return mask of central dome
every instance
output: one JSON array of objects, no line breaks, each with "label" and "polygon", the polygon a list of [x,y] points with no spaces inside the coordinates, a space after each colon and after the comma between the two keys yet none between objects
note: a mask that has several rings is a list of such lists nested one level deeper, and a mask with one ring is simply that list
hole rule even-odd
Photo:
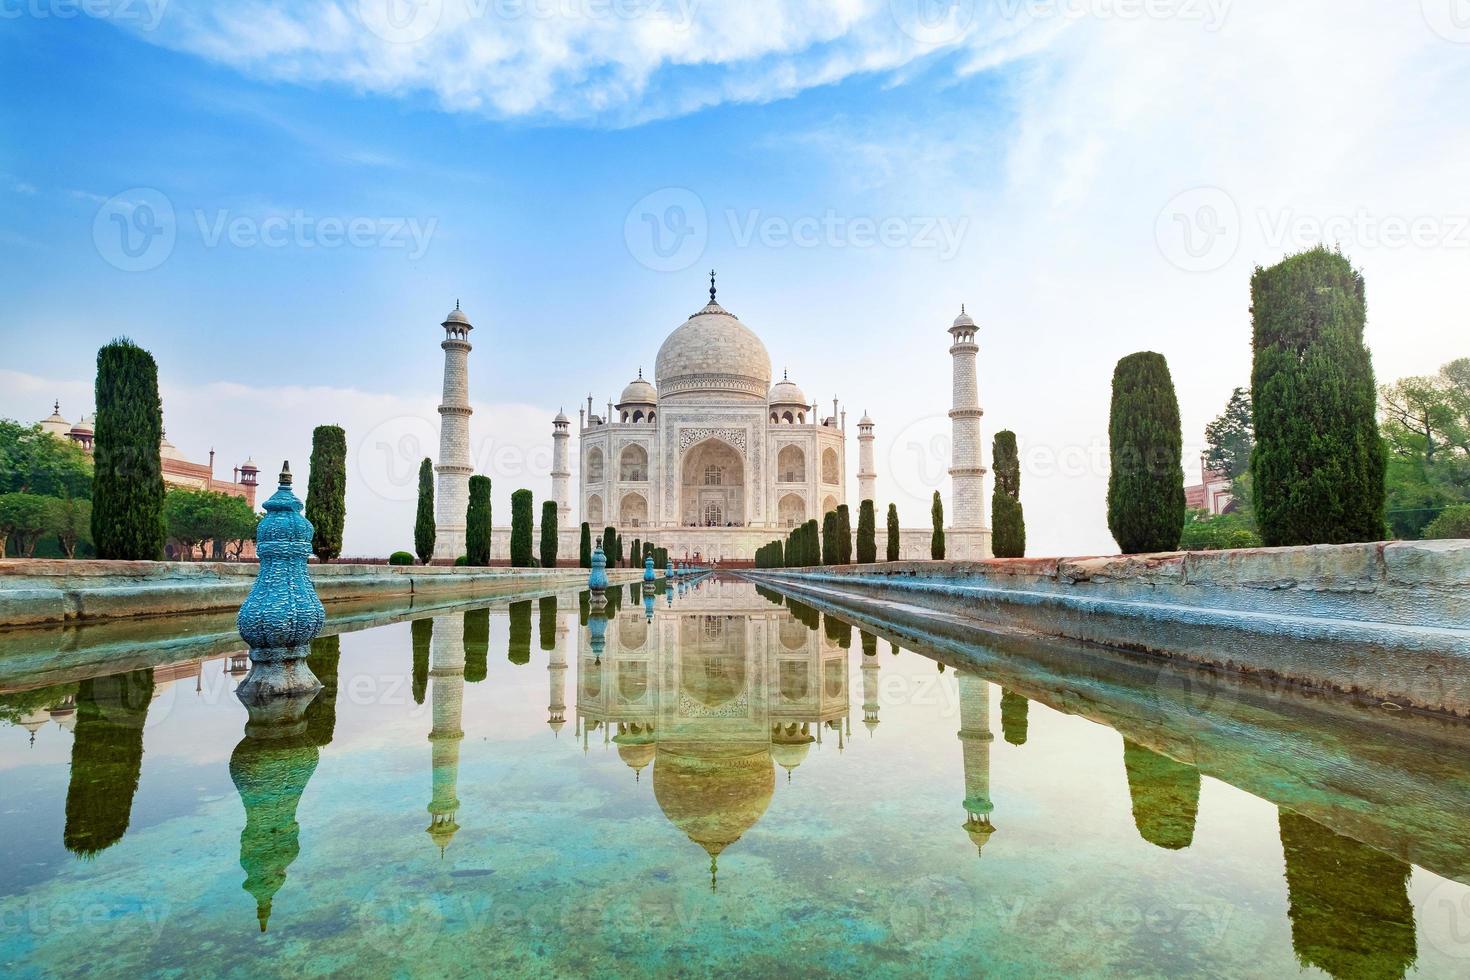
[{"label": "central dome", "polygon": [[661,400],[677,399],[694,394],[717,393],[726,396],[744,397],[765,403],[770,386],[770,357],[757,335],[712,299],[708,304],[671,333],[661,346],[656,359],[656,383]]}]

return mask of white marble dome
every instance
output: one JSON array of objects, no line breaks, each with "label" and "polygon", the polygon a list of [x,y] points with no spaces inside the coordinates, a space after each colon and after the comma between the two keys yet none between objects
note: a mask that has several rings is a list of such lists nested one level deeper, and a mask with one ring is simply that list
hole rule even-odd
[{"label": "white marble dome", "polygon": [[712,299],[708,304],[670,334],[658,352],[655,372],[658,389],[663,399],[716,392],[726,396],[743,396],[765,402],[770,386],[771,367],[768,352],[757,335]]},{"label": "white marble dome", "polygon": [[804,393],[794,382],[783,376],[782,381],[778,382],[771,388],[768,398],[768,403],[772,406],[799,406],[805,408],[811,405]]},{"label": "white marble dome", "polygon": [[623,391],[618,402],[619,407],[626,405],[657,405],[657,394],[654,386],[642,378],[641,371],[639,377],[628,384]]}]

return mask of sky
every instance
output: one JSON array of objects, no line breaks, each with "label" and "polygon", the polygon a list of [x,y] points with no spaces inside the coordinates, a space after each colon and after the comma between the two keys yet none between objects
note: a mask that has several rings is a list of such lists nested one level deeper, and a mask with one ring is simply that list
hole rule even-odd
[{"label": "sky", "polygon": [[[984,437],[1006,427],[1019,435],[1030,554],[1115,552],[1106,524],[1107,418],[1112,365],[1138,349],[1166,355],[1181,402],[1187,479],[1195,481],[1205,425],[1250,378],[1250,273],[1317,242],[1340,247],[1367,278],[1369,343],[1380,382],[1430,372],[1467,351],[1465,284],[1470,281],[1470,109],[1470,11],[1463,0],[568,0],[86,0],[0,0],[0,416],[35,422],[58,400],[68,420],[91,410],[96,348],[128,335],[158,358],[168,436],[192,460],[215,448],[220,471],[253,456],[267,474],[288,457],[304,473],[313,425],[343,424],[350,452],[345,555],[379,555],[411,545],[415,466],[436,451],[443,315],[459,301],[475,325],[470,366],[476,466],[492,477],[498,515],[518,486],[549,495],[551,417],[592,397],[601,407],[653,359],[663,338],[705,302],[709,268],[719,269],[719,300],[751,327],[810,398],[876,420],[879,504],[896,501],[905,526],[925,526],[931,490],[948,491],[949,327],[962,302],[978,322]],[[848,467],[856,493],[855,425]]]}]

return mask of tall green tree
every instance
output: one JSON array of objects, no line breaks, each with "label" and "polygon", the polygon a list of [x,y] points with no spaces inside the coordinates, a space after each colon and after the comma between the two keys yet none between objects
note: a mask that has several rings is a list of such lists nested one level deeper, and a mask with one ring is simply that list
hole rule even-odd
[{"label": "tall green tree", "polygon": [[346,467],[346,433],[340,426],[324,425],[315,427],[304,515],[313,525],[312,551],[321,562],[331,562],[341,555],[345,522]]},{"label": "tall green tree", "polygon": [[946,547],[944,524],[944,513],[942,500],[939,491],[935,490],[933,494],[931,509],[932,532],[931,539],[931,560],[941,560],[945,559]]},{"label": "tall green tree", "polygon": [[1254,445],[1254,426],[1250,394],[1246,389],[1238,387],[1233,390],[1224,412],[1205,427],[1206,447],[1204,454],[1205,465],[1212,471],[1225,474],[1231,481],[1237,481],[1249,472],[1251,455]]},{"label": "tall green tree", "polygon": [[424,458],[420,465],[418,477],[418,488],[417,511],[414,531],[415,551],[421,563],[426,565],[431,561],[436,541],[436,527],[434,511],[435,480],[431,458]]},{"label": "tall green tree", "polygon": [[510,561],[512,567],[533,567],[533,493],[527,489],[519,489],[513,492],[511,499],[511,512]]},{"label": "tall green tree", "polygon": [[1167,362],[1161,354],[1140,351],[1122,358],[1114,369],[1109,432],[1111,464],[1108,492],[1108,526],[1124,554],[1172,551],[1178,547],[1186,513],[1182,464],[1182,436],[1178,403]]},{"label": "tall green tree", "polygon": [[890,503],[887,513],[887,535],[885,555],[887,561],[892,562],[898,561],[900,556],[900,547],[901,533],[898,513],[895,504]]},{"label": "tall green tree", "polygon": [[821,556],[819,564],[832,565],[839,563],[839,547],[837,539],[838,516],[836,510],[828,512],[824,515],[821,530]]},{"label": "tall green tree", "polygon": [[161,401],[158,393],[157,366],[151,354],[124,338],[99,349],[95,393],[96,416],[93,459],[94,468],[92,534],[99,559],[160,560],[163,556],[165,536],[162,513],[164,493],[160,453],[163,434]]},{"label": "tall green tree", "polygon": [[853,539],[850,518],[850,510],[846,504],[838,505],[836,527],[837,563],[845,565],[852,562]]},{"label": "tall green tree", "polygon": [[1386,456],[1375,418],[1376,392],[1371,357],[1363,341],[1366,308],[1364,279],[1341,253],[1320,247],[1292,256],[1270,269],[1257,268],[1251,282],[1254,351],[1252,397],[1256,443],[1251,462],[1257,524],[1266,546],[1280,546],[1379,540],[1384,535]]},{"label": "tall green tree", "polygon": [[1019,499],[1021,474],[1017,440],[1014,432],[1003,430],[994,436],[992,455],[995,477],[992,499],[992,548],[995,556],[1001,558],[1023,557],[1025,553],[1025,529],[1023,509]]},{"label": "tall green tree", "polygon": [[558,560],[559,540],[559,516],[556,501],[547,501],[543,503],[539,545],[540,566],[547,568],[555,568]]},{"label": "tall green tree", "polygon": [[491,550],[492,507],[491,500],[492,484],[490,478],[480,475],[474,475],[469,478],[466,520],[466,556],[468,565],[481,567],[489,565]]},{"label": "tall green tree", "polygon": [[615,555],[617,543],[616,538],[617,537],[616,530],[614,526],[609,525],[604,528],[602,539],[602,548],[609,567],[616,567],[615,560]]},{"label": "tall green tree", "polygon": [[628,558],[630,567],[635,564],[639,563],[642,545],[640,539],[636,537],[631,540]]},{"label": "tall green tree", "polygon": [[1402,378],[1380,390],[1379,413],[1382,434],[1388,448],[1387,483],[1387,519],[1395,537],[1410,539],[1425,536],[1428,524],[1449,507],[1470,501],[1470,358],[1462,358],[1444,365],[1435,376]]},{"label": "tall green tree", "polygon": [[592,541],[590,525],[588,522],[582,522],[580,531],[579,554],[579,564],[581,568],[590,569],[592,564]]},{"label": "tall green tree", "polygon": [[859,564],[875,563],[876,559],[876,520],[873,500],[865,500],[860,503],[860,508],[857,537],[856,559]]},{"label": "tall green tree", "polygon": [[54,498],[28,493],[0,493],[0,558],[7,557],[7,541],[13,541],[15,550],[20,557],[32,557],[41,538],[55,527]]},{"label": "tall green tree", "polygon": [[12,420],[0,419],[0,493],[31,493],[47,496],[91,500],[94,475],[92,461],[77,444],[69,440],[59,439],[40,429],[38,425],[24,426]]},{"label": "tall green tree", "polygon": [[[59,544],[67,558],[75,558],[78,546],[82,544],[90,545],[91,500],[68,497],[51,499],[51,529],[56,535]],[[0,540],[0,557],[3,557],[3,540]]]}]

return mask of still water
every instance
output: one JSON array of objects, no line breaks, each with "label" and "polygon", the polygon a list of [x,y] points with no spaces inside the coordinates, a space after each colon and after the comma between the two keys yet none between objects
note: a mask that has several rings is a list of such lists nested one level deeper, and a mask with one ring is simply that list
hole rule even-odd
[{"label": "still water", "polygon": [[1205,679],[1094,651],[1013,639],[978,645],[842,619],[739,580],[711,579],[650,595],[619,589],[605,619],[589,614],[585,594],[385,616],[313,643],[311,666],[326,688],[293,716],[251,719],[232,693],[246,666],[218,623],[151,624],[108,646],[104,669],[57,631],[58,661],[0,653],[0,971],[18,977],[76,974],[300,975],[625,974],[840,975],[1467,976],[1470,964],[1470,738],[1463,726]]}]

